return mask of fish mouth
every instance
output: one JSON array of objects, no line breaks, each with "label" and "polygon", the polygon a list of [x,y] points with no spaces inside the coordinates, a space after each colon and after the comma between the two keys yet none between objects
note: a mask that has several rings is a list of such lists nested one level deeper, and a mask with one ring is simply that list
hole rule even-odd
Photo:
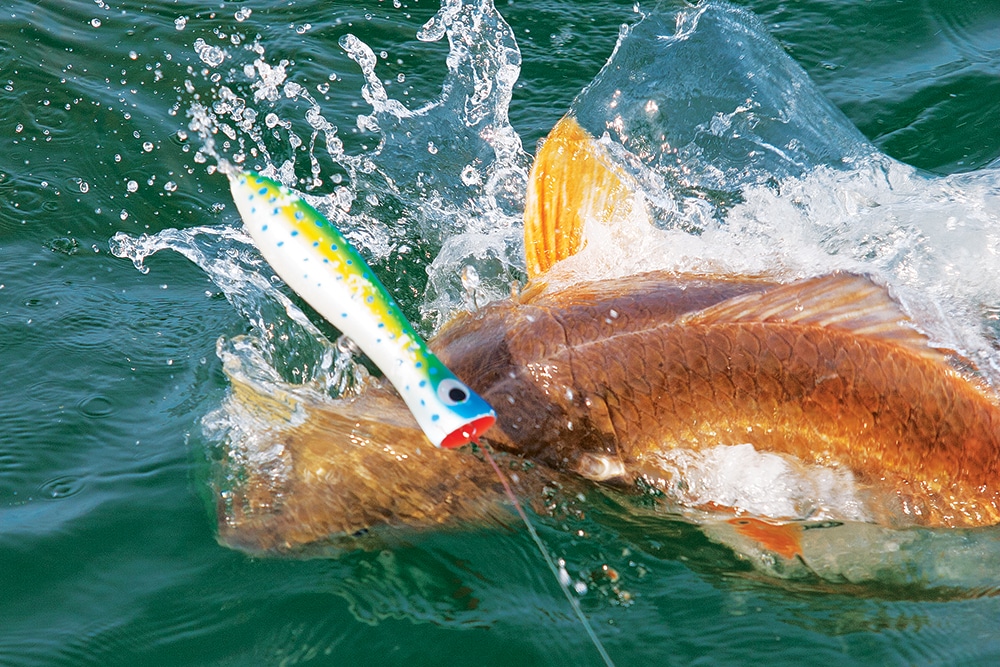
[{"label": "fish mouth", "polygon": [[496,422],[496,418],[492,415],[487,415],[478,418],[462,426],[446,436],[440,443],[440,447],[447,449],[457,449],[480,437]]}]

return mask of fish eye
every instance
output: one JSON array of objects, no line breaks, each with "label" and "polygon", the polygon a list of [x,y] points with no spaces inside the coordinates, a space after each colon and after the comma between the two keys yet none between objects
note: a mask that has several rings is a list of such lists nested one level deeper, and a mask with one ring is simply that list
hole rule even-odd
[{"label": "fish eye", "polygon": [[450,378],[446,378],[438,385],[437,392],[440,399],[448,406],[454,406],[465,402],[469,399],[471,392],[465,385],[458,381]]}]

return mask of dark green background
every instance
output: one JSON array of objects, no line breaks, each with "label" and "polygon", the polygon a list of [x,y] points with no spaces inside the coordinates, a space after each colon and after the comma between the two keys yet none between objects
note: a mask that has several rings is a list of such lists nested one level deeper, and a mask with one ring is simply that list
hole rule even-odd
[{"label": "dark green background", "polygon": [[[108,239],[117,231],[137,233],[233,221],[224,180],[207,174],[181,136],[192,95],[183,91],[186,78],[207,91],[192,44],[197,37],[218,41],[212,30],[260,35],[271,62],[294,58],[293,79],[314,88],[331,70],[341,75],[322,105],[350,143],[362,77],[336,44],[346,31],[391,54],[378,71],[384,80],[404,71],[410,100],[429,101],[440,91],[446,45],[418,43],[413,34],[438,8],[430,0],[392,2],[226,2],[11,0],[0,11],[0,443],[0,664],[427,664],[596,664],[597,657],[523,531],[434,534],[390,551],[306,561],[256,560],[216,545],[204,478],[205,451],[198,420],[218,405],[226,389],[214,347],[219,335],[237,335],[246,325],[196,266],[172,253],[151,258],[147,276],[108,252]],[[608,564],[623,574],[618,593],[598,575],[582,604],[618,664],[994,664],[1000,655],[1000,606],[994,598],[938,600],[928,591],[819,592],[756,581],[733,555],[682,524],[633,520],[617,507],[591,507],[595,520],[542,520],[541,533],[552,549],[584,572]],[[831,99],[885,152],[922,169],[946,174],[982,168],[1000,157],[1000,8],[993,2],[807,0],[746,2]],[[498,7],[515,32],[524,61],[509,114],[529,152],[601,67],[616,42],[619,24],[635,20],[631,1],[500,0]],[[232,16],[239,8],[253,8],[251,19],[238,24]],[[174,27],[179,16],[190,17],[183,32]]]}]

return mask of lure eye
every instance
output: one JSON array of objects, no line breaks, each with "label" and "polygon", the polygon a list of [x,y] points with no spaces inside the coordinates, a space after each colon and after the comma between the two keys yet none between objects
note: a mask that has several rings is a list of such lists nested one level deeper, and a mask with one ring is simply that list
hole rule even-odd
[{"label": "lure eye", "polygon": [[437,388],[438,395],[442,402],[449,406],[455,406],[464,403],[469,399],[471,392],[465,385],[458,381],[450,378],[446,378],[440,382]]}]

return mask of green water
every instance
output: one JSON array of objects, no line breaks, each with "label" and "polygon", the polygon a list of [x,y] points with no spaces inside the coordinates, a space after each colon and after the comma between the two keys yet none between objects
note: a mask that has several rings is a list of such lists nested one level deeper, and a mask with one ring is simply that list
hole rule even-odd
[{"label": "green water", "polygon": [[[310,86],[331,84],[318,98],[349,146],[361,150],[367,139],[349,131],[364,108],[361,74],[336,44],[349,31],[380,52],[379,74],[391,95],[424,104],[440,92],[447,44],[418,42],[413,35],[439,9],[435,2],[222,2],[11,1],[0,12],[0,367],[5,375],[0,400],[0,664],[408,664],[598,664],[598,658],[524,531],[486,530],[427,534],[390,549],[311,560],[256,559],[217,545],[202,417],[219,406],[227,390],[215,341],[242,333],[248,325],[198,267],[173,252],[147,259],[148,275],[108,251],[115,232],[134,234],[235,221],[224,178],[207,174],[185,113],[209,88],[193,43],[260,39],[271,62],[292,58],[294,79]],[[995,597],[956,596],[922,588],[842,588],[784,584],[757,576],[747,564],[685,523],[636,517],[594,498],[578,515],[541,519],[541,536],[590,590],[580,601],[617,664],[923,664],[994,664],[1000,654],[1000,604]],[[920,169],[943,174],[977,170],[1000,160],[1000,10],[992,3],[856,1],[746,2],[831,100],[883,151]],[[498,1],[520,47],[523,65],[510,107],[510,120],[529,152],[600,69],[616,44],[619,24],[636,20],[631,2]],[[602,574],[604,564],[621,573],[617,583]],[[409,293],[414,312],[422,284]]]}]

